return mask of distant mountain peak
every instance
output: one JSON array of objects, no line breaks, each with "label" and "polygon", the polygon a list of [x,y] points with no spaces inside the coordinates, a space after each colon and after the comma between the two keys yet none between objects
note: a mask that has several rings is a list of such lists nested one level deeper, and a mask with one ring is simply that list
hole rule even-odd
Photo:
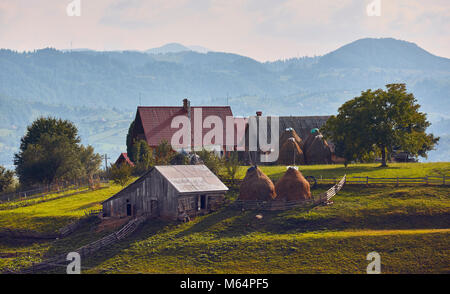
[{"label": "distant mountain peak", "polygon": [[159,47],[150,49],[144,52],[151,54],[157,54],[176,53],[186,51],[192,51],[202,53],[206,53],[211,50],[209,50],[206,48],[199,46],[185,46],[179,43],[169,43]]},{"label": "distant mountain peak", "polygon": [[416,44],[411,42],[390,38],[363,38],[345,45],[321,57],[319,63],[328,67],[343,68],[355,67],[356,68],[386,68],[419,69],[438,69],[443,68],[448,69],[450,63],[450,59],[436,56],[423,49]]}]

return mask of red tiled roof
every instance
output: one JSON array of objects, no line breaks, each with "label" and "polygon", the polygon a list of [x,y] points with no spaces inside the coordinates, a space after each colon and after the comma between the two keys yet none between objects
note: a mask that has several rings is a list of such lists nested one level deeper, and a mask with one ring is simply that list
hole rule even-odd
[{"label": "red tiled roof", "polygon": [[[162,140],[166,140],[170,143],[173,135],[179,128],[171,128],[171,123],[174,117],[182,115],[187,117],[187,111],[182,106],[177,107],[153,106],[151,107],[138,107],[138,113],[141,119],[147,143],[153,147],[157,146]],[[191,126],[193,129],[195,116],[195,109],[202,109],[202,122],[207,117],[213,115],[220,117],[223,123],[223,141],[225,145],[226,131],[225,133],[226,125],[226,116],[232,116],[232,112],[230,106],[191,106]],[[211,130],[203,127],[202,137]],[[194,141],[194,134],[191,134],[191,140]]]},{"label": "red tiled roof", "polygon": [[[236,117],[234,118],[235,124],[235,131],[234,135],[235,139],[235,142],[237,146],[242,144],[242,147],[240,148],[244,148],[244,149],[239,149],[239,147],[237,151],[241,151],[245,150],[245,136],[245,132],[248,122],[248,118],[240,117]],[[238,129],[237,125],[242,125],[244,126],[242,130]]]},{"label": "red tiled roof", "polygon": [[119,164],[125,161],[126,162],[131,166],[134,166],[134,164],[129,158],[127,154],[128,153],[121,153],[119,157],[116,161],[115,164]]}]

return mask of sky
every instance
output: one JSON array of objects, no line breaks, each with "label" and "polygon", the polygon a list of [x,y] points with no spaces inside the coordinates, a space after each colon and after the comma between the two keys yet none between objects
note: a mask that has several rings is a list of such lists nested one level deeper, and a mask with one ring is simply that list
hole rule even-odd
[{"label": "sky", "polygon": [[[236,53],[264,61],[306,56],[323,55],[357,39],[369,37],[375,38],[390,37],[415,43],[426,50],[436,55],[450,58],[450,0],[444,0],[294,0],[0,0],[0,47],[22,51],[51,47],[59,49],[86,48],[97,50],[145,50],[173,42],[202,46],[214,51]],[[68,16],[67,6],[74,1],[80,1],[80,16]],[[368,4],[370,8],[369,15],[367,9]]]}]

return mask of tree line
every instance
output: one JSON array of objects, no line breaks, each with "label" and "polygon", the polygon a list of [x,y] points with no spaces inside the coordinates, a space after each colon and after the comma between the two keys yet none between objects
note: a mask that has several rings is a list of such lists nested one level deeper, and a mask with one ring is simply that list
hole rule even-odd
[{"label": "tree line", "polygon": [[[336,155],[344,159],[346,167],[349,163],[373,161],[376,156],[381,156],[381,166],[387,166],[388,159],[393,152],[400,150],[414,157],[426,157],[428,151],[432,150],[440,139],[425,131],[430,126],[425,113],[419,111],[420,106],[412,93],[408,93],[405,84],[388,84],[385,89],[363,91],[361,95],[344,103],[338,110],[338,114],[331,116],[321,130],[325,137],[334,143]],[[25,135],[21,138],[19,151],[14,157],[15,173],[0,166],[0,193],[13,189],[16,174],[21,187],[30,187],[36,184],[48,184],[78,178],[92,178],[100,172],[101,156],[95,152],[93,146],[82,146],[77,127],[71,121],[48,117],[41,117],[28,126]],[[175,152],[167,141],[163,141],[154,149],[150,148],[145,140],[131,141],[129,133],[127,139],[127,153],[134,165],[110,166],[108,176],[123,187],[134,176],[140,176],[155,165],[204,163],[214,174],[219,174],[221,170],[229,179],[234,179],[240,168],[240,163],[235,151],[221,158],[213,152],[203,150],[190,154],[183,152]]]}]

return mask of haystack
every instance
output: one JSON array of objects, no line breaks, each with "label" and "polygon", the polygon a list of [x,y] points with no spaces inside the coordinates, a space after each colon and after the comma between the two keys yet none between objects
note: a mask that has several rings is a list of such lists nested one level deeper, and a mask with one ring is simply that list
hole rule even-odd
[{"label": "haystack", "polygon": [[297,143],[297,142],[294,137],[292,137],[287,140],[282,146],[280,150],[278,161],[278,164],[289,165],[301,165],[305,164],[305,161],[303,152]]},{"label": "haystack", "polygon": [[308,144],[304,146],[304,155],[306,164],[328,164],[332,163],[331,155],[332,155],[331,149],[326,141],[318,131],[315,136],[311,137],[309,135],[308,139],[312,138]]},{"label": "haystack", "polygon": [[302,145],[301,147],[304,153],[307,150],[312,143],[312,142],[317,135],[320,135],[320,133],[318,129],[316,128],[312,128],[314,129],[311,129],[310,133],[307,137],[303,143],[303,147]]},{"label": "haystack", "polygon": [[303,142],[302,140],[293,128],[288,128],[281,134],[280,138],[279,143],[280,148],[287,142],[289,138],[294,138],[299,147],[302,148]]},{"label": "haystack", "polygon": [[275,200],[290,201],[295,201],[306,200],[311,199],[311,195],[309,182],[303,177],[302,173],[293,167],[289,167],[288,169],[281,179],[279,179],[275,186],[277,196]]},{"label": "haystack", "polygon": [[259,200],[268,201],[272,200],[276,197],[274,184],[257,166],[253,166],[248,169],[245,177],[240,185],[240,189],[239,200]]}]

